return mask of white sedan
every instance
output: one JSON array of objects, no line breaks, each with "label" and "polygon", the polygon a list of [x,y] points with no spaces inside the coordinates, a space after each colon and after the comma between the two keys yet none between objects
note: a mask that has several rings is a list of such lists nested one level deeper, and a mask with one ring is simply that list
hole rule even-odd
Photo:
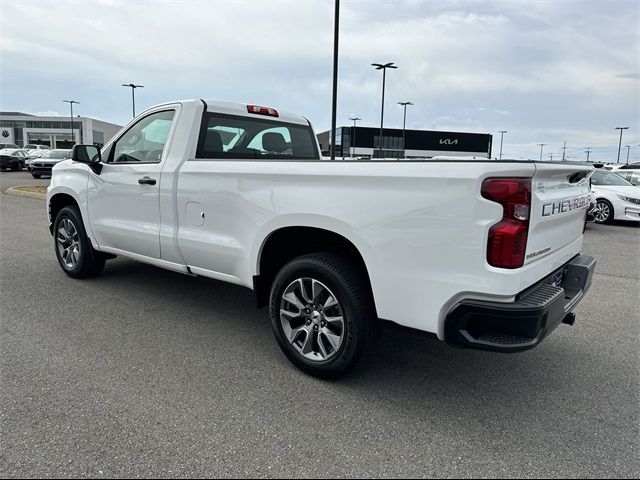
[{"label": "white sedan", "polygon": [[592,191],[596,197],[596,206],[593,211],[593,215],[596,223],[610,223],[615,220],[640,221],[640,187],[635,186],[620,176],[609,171],[598,170],[591,176]]}]

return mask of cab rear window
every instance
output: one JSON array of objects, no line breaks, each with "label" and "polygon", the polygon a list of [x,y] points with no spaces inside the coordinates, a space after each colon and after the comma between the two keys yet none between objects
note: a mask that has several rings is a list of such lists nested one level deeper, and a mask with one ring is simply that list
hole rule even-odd
[{"label": "cab rear window", "polygon": [[319,159],[315,137],[310,126],[264,120],[266,119],[213,113],[206,113],[203,119],[197,149],[197,158],[228,159],[276,159],[315,160]]}]

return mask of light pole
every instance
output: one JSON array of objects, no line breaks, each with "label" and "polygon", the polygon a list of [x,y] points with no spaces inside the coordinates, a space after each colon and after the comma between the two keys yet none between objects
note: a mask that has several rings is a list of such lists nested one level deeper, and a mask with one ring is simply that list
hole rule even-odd
[{"label": "light pole", "polygon": [[620,130],[619,147],[618,152],[617,163],[619,163],[620,157],[621,143],[623,131],[624,130],[628,129],[630,127],[617,127],[614,129],[619,130]]},{"label": "light pole", "polygon": [[73,120],[73,104],[77,104],[81,103],[74,100],[63,100],[63,102],[71,104],[70,105],[71,112],[70,115],[70,124],[71,140],[74,145],[75,143],[74,137]]},{"label": "light pole", "polygon": [[352,121],[353,121],[353,127],[351,137],[351,143],[353,151],[353,155],[355,158],[356,151],[355,140],[355,136],[356,122],[362,119],[358,117],[352,117],[348,119]]},{"label": "light pole", "polygon": [[565,157],[566,151],[566,141],[565,141],[562,149],[563,151],[562,157],[562,161],[565,161],[566,155]]},{"label": "light pole", "polygon": [[398,102],[399,105],[403,106],[404,110],[403,129],[403,142],[402,146],[403,150],[403,158],[405,158],[406,154],[406,142],[405,144],[406,136],[406,112],[407,106],[410,106],[415,105],[411,102]]},{"label": "light pole", "polygon": [[386,68],[395,69],[399,68],[392,62],[384,64],[380,64],[376,63],[370,64],[377,69],[375,70],[382,70],[383,72],[382,94],[381,115],[380,138],[379,149],[379,154],[382,159],[383,134],[384,107],[385,86],[386,80]]},{"label": "light pole", "polygon": [[549,154],[548,156],[550,159],[550,161],[553,161],[553,154]]},{"label": "light pole", "polygon": [[628,166],[629,161],[629,157],[630,149],[631,147],[628,145],[624,146],[627,148],[627,156],[626,163]]},{"label": "light pole", "polygon": [[142,85],[138,85],[131,83],[129,84],[122,84],[123,87],[126,87],[131,88],[132,94],[132,105],[133,117],[134,119],[136,115],[135,112],[135,89],[138,88],[144,88],[144,86]]},{"label": "light pole", "polygon": [[542,161],[543,155],[543,147],[547,144],[542,143],[537,145],[540,146],[541,150],[540,151],[540,161]]},{"label": "light pole", "polygon": [[503,159],[502,158],[503,144],[503,139],[504,133],[507,133],[507,131],[499,131],[499,133],[501,133],[500,151],[499,156],[499,160]]},{"label": "light pole", "polygon": [[331,143],[331,160],[335,160],[335,154],[336,126],[337,104],[337,92],[338,70],[338,51],[339,29],[339,22],[340,0],[335,0],[334,32],[334,41],[333,64],[333,82],[332,105],[332,120]]},{"label": "light pole", "polygon": [[588,162],[589,160],[590,153],[591,147],[584,147],[586,148],[585,152],[587,155],[586,161]]}]

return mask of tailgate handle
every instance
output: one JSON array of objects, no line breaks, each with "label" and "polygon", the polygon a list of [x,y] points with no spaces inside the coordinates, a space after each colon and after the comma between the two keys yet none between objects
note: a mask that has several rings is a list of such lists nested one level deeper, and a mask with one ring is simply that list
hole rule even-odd
[{"label": "tailgate handle", "polygon": [[583,179],[587,177],[589,173],[588,171],[581,171],[570,175],[567,177],[570,184],[571,183],[576,183]]}]

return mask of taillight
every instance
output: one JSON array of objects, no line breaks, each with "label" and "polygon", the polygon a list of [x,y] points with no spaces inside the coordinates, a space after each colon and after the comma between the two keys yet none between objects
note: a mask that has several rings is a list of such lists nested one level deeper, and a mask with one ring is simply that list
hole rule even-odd
[{"label": "taillight", "polygon": [[278,113],[275,109],[267,107],[254,105],[247,105],[247,109],[248,113],[278,117]]},{"label": "taillight", "polygon": [[503,206],[503,217],[501,221],[490,228],[488,240],[487,255],[487,262],[494,267],[512,269],[521,267],[524,263],[528,234],[531,199],[531,180],[527,178],[489,178],[483,181],[481,192],[482,196],[487,199],[499,203]]}]

